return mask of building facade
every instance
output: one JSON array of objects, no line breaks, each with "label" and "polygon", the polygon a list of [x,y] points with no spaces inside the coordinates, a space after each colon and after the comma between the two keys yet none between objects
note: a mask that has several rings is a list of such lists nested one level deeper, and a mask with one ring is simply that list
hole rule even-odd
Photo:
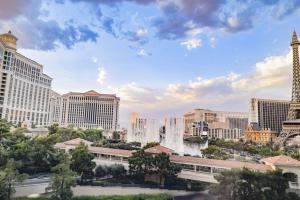
[{"label": "building facade", "polygon": [[[214,111],[206,109],[194,109],[193,111],[185,113],[184,116],[184,131],[187,136],[189,135],[192,136],[197,136],[197,133],[203,133],[202,126],[200,131],[199,126],[195,126],[195,124],[202,124],[204,121],[207,126],[203,126],[206,131],[206,127],[208,127],[208,132],[211,128],[217,130],[222,129],[227,130],[232,129],[232,131],[236,131],[236,129],[239,129],[243,136],[243,134],[245,129],[246,129],[248,122],[248,113],[242,112],[236,112],[218,111]],[[224,134],[220,134],[220,136],[222,135]]]},{"label": "building facade", "polygon": [[198,122],[193,122],[192,125],[192,136],[207,136],[208,130],[209,132],[208,123],[205,121],[196,121]]},{"label": "building facade", "polygon": [[252,98],[250,99],[249,110],[249,123],[257,123],[260,128],[265,129],[269,129],[278,133],[280,133],[282,129],[282,123],[287,119],[289,108],[289,101],[280,100],[260,99],[256,98]]},{"label": "building facade", "polygon": [[92,90],[83,93],[77,92],[70,92],[66,94],[62,95],[52,92],[51,95],[51,101],[50,105],[51,115],[51,123],[57,123],[61,126],[73,125],[77,128],[89,129],[94,128],[100,128],[106,131],[116,131],[118,127],[119,121],[119,106],[120,98],[115,95],[111,94],[101,94]]},{"label": "building facade", "polygon": [[221,139],[230,140],[234,140],[236,141],[243,138],[243,133],[241,129],[234,128],[232,129],[216,128],[212,128],[214,129],[209,129],[208,134],[208,138]]},{"label": "building facade", "polygon": [[51,87],[52,78],[43,73],[43,66],[40,64],[24,56],[17,52],[17,38],[9,31],[8,33],[0,35],[0,83],[1,81],[0,90],[0,117],[14,124],[20,124],[25,121],[29,121],[33,126],[46,126],[49,122],[49,98]]},{"label": "building facade", "polygon": [[277,136],[277,132],[276,131],[272,131],[270,128],[266,129],[261,129],[257,126],[254,124],[250,124],[247,128],[246,132],[245,133],[245,141],[252,142],[259,144],[264,144],[262,145],[273,143],[275,140]]}]

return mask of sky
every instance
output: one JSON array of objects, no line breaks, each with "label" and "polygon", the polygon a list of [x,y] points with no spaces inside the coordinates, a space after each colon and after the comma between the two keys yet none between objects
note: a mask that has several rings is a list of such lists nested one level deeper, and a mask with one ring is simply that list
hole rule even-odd
[{"label": "sky", "polygon": [[300,31],[300,0],[294,0],[102,0],[0,0],[0,32],[4,33],[10,30],[18,37],[18,52],[44,65],[44,72],[53,78],[52,89],[61,94],[71,91],[85,92],[92,89],[101,93],[113,93],[120,97],[120,121],[122,126],[128,121],[130,112],[138,112],[145,117],[159,118],[179,116],[195,108],[205,108],[217,110],[240,111],[248,111],[249,99],[253,97],[272,99],[291,99],[291,82],[292,56],[290,46],[292,30]]}]

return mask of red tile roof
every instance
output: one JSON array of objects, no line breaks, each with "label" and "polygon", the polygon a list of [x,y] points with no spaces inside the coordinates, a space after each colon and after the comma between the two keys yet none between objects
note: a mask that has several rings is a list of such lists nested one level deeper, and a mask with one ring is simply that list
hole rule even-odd
[{"label": "red tile roof", "polygon": [[173,152],[174,151],[166,147],[160,145],[156,145],[158,146],[151,147],[145,150],[145,152],[154,154],[165,153],[169,155],[171,155]]},{"label": "red tile roof", "polygon": [[73,139],[68,141],[62,142],[66,145],[78,145],[82,142],[87,145],[91,145],[93,143],[86,140],[79,138],[75,138],[77,139]]},{"label": "red tile roof", "polygon": [[66,146],[67,145],[76,146],[80,144],[80,142],[82,142],[87,145],[89,146],[93,143],[86,140],[79,138],[75,138],[77,139],[74,139],[60,143],[56,143],[55,146],[57,148],[65,148]]},{"label": "red tile roof", "polygon": [[262,162],[274,164],[272,165],[281,165],[296,166],[300,166],[300,161],[299,161],[288,156],[283,155],[279,155],[279,156],[264,158],[266,159],[262,159]]},{"label": "red tile roof", "polygon": [[91,91],[84,92],[80,93],[82,92],[70,92],[62,95],[65,96],[105,96],[112,97],[116,97],[116,95],[114,94],[101,94],[93,90],[89,90]]},{"label": "red tile roof", "polygon": [[183,156],[171,155],[170,157],[171,161],[178,163],[191,164],[201,165],[211,167],[209,166],[213,166],[221,168],[246,168],[259,171],[263,171],[264,172],[272,169],[270,166],[262,164],[258,164],[245,162],[236,161],[224,160],[218,160],[212,159],[202,158],[187,156]]},{"label": "red tile roof", "polygon": [[[263,172],[267,171],[272,170],[272,166],[269,165],[252,163],[236,161],[225,160],[221,160],[202,158],[197,157],[185,156],[171,155],[173,151],[165,147],[158,145],[159,146],[152,147],[145,150],[145,152],[154,153],[159,153],[164,152],[169,154],[172,162],[183,164],[199,165],[204,166],[230,169],[231,168],[246,168]],[[125,157],[130,157],[134,151],[118,149],[106,148],[89,146],[89,152],[93,153],[124,156]],[[275,156],[277,157],[266,158],[265,161],[272,163],[281,163],[293,165],[300,165],[300,161],[298,161],[286,156]],[[54,146],[57,148],[64,148],[68,145],[75,145],[79,144],[81,139],[78,138],[73,140],[67,141],[63,143],[58,143]]]},{"label": "red tile roof", "polygon": [[117,155],[128,156],[128,157],[132,155],[133,152],[129,150],[115,149],[111,148],[95,147],[91,146],[90,148],[89,146],[89,151],[93,153],[106,154],[113,155]]},{"label": "red tile roof", "polygon": [[61,149],[65,148],[66,145],[63,143],[57,143],[53,146],[56,148]]}]

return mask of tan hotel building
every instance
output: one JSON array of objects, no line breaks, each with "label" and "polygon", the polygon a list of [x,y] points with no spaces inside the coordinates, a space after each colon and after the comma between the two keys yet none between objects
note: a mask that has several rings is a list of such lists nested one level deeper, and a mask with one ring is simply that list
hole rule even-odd
[{"label": "tan hotel building", "polygon": [[43,66],[35,61],[28,58],[17,52],[17,37],[10,32],[0,35],[0,118],[4,119],[14,124],[19,124],[26,121],[33,125],[40,126],[44,126],[48,125],[49,119],[49,97],[51,86],[52,78],[43,73]]},{"label": "tan hotel building", "polygon": [[185,135],[189,136],[195,136],[200,134],[196,133],[195,134],[195,130],[199,130],[195,127],[195,123],[200,122],[206,122],[208,125],[208,137],[211,138],[213,137],[227,139],[240,139],[243,135],[248,123],[248,113],[242,112],[213,111],[206,109],[195,109],[191,111],[184,114],[184,129]]},{"label": "tan hotel building", "polygon": [[74,125],[77,128],[90,129],[94,128],[98,128],[102,129],[106,131],[116,131],[118,127],[119,119],[119,104],[120,98],[113,94],[101,94],[95,91],[91,90],[86,92],[70,92],[66,94],[62,95],[53,92],[51,96],[51,118],[50,116],[51,123],[57,123],[62,126]]},{"label": "tan hotel building", "polygon": [[261,129],[255,128],[255,126],[251,124],[251,125],[248,126],[246,131],[245,132],[245,140],[249,142],[253,142],[257,144],[263,144],[263,145],[274,142],[275,138],[277,137],[277,133],[276,131],[272,131],[270,128],[266,129]]}]

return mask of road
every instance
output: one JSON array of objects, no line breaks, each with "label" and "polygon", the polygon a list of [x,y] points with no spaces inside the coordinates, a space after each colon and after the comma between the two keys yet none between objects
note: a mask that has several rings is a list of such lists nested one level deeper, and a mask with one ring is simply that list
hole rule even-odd
[{"label": "road", "polygon": [[[94,196],[101,195],[127,195],[144,194],[148,194],[167,193],[174,196],[175,200],[214,200],[211,198],[209,198],[208,194],[199,193],[183,191],[178,190],[156,189],[149,188],[131,187],[112,187],[90,186],[76,186],[73,190],[74,196],[90,195]],[[38,183],[36,184],[24,185],[20,185],[16,187],[16,193],[13,197],[18,197],[31,195],[40,194],[44,193],[45,189],[48,185],[48,183]]]}]

